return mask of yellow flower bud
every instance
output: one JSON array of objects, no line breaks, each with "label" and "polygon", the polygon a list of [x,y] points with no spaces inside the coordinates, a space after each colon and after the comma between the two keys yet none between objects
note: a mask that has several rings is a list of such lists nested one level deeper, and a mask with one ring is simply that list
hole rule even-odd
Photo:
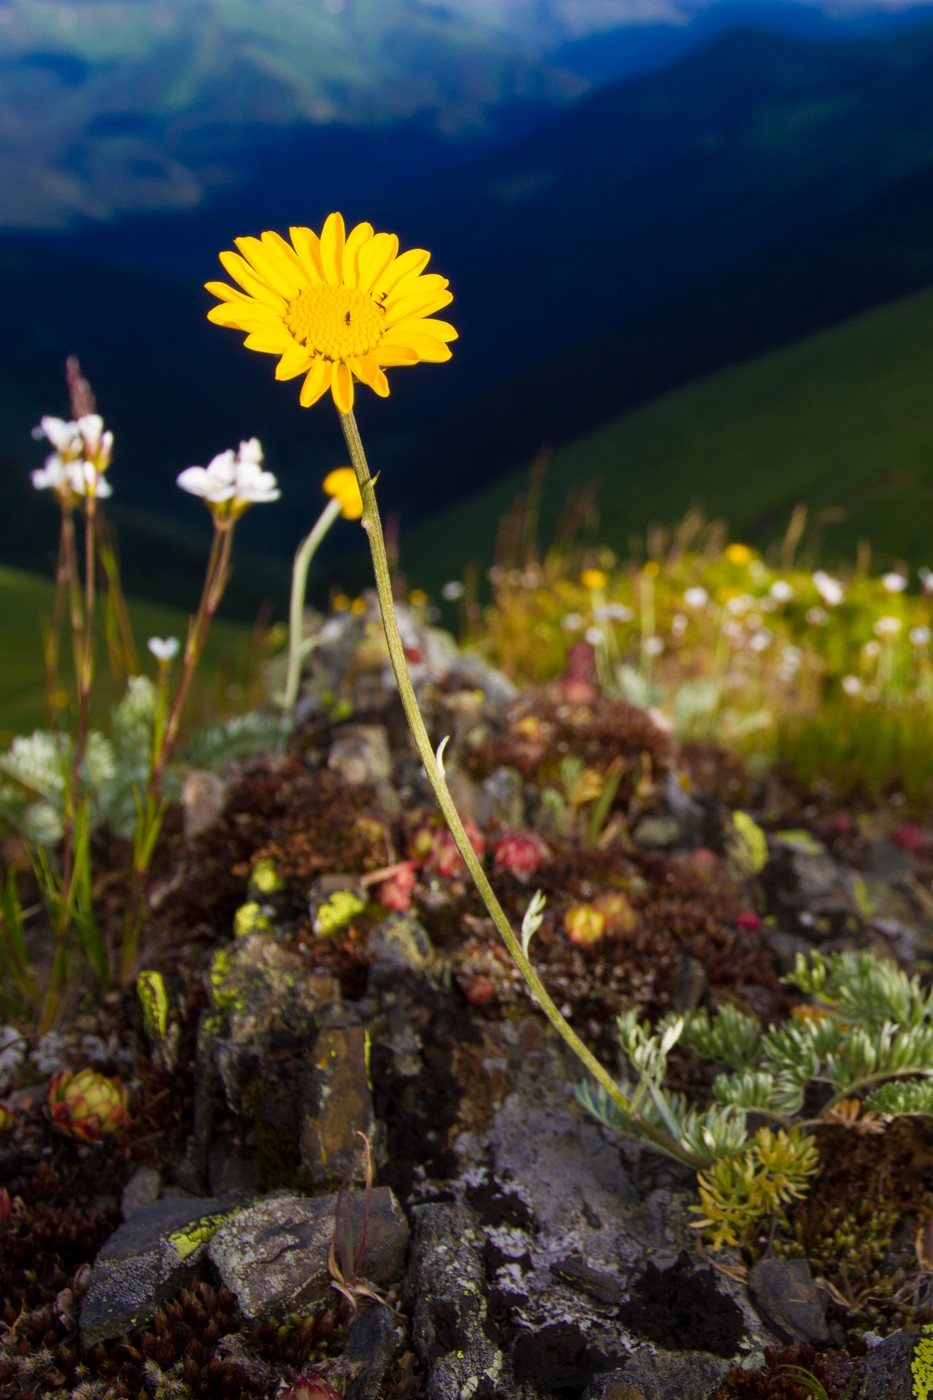
[{"label": "yellow flower bud", "polygon": [[343,518],[351,520],[361,519],[363,509],[363,504],[355,473],[352,467],[341,467],[330,472],[325,478],[322,484],[326,494],[339,501]]}]

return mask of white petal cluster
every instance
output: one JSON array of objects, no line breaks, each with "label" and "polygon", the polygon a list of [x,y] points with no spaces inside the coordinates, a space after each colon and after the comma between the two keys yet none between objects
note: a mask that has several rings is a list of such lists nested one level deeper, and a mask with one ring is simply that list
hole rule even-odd
[{"label": "white petal cluster", "polygon": [[44,467],[33,472],[31,477],[34,489],[52,489],[64,504],[75,505],[78,499],[89,497],[106,498],[113,492],[103,475],[110,463],[113,446],[113,433],[105,430],[99,414],[89,414],[72,421],[45,415],[33,433],[34,438],[47,440],[56,450],[46,458]]},{"label": "white petal cluster", "polygon": [[207,467],[193,466],[182,471],[176,480],[179,487],[203,499],[216,516],[236,518],[251,504],[278,500],[281,494],[275,476],[261,467],[263,454],[261,446],[256,437],[241,443],[237,452],[229,449],[213,458]]},{"label": "white petal cluster", "polygon": [[813,582],[824,603],[831,608],[837,606],[842,602],[845,595],[845,591],[841,582],[820,569],[813,573]]},{"label": "white petal cluster", "polygon": [[177,637],[162,638],[153,636],[148,639],[147,646],[152,655],[160,662],[167,663],[174,659],[180,649],[180,643]]}]

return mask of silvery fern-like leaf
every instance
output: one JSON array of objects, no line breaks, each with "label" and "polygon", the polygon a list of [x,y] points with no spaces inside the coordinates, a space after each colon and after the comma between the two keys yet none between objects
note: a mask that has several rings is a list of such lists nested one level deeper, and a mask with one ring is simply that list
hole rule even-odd
[{"label": "silvery fern-like leaf", "polygon": [[713,1083],[712,1094],[718,1103],[740,1109],[747,1113],[757,1113],[779,1117],[789,1117],[799,1112],[802,1106],[804,1093],[804,1082],[791,1076],[779,1075],[770,1071],[747,1069],[736,1073],[719,1075]]},{"label": "silvery fern-like leaf", "polygon": [[698,1155],[714,1159],[730,1156],[744,1149],[748,1141],[746,1115],[740,1108],[729,1105],[722,1107],[711,1105],[702,1111],[691,1107],[682,1113],[678,1140],[683,1147]]},{"label": "silvery fern-like leaf", "polygon": [[933,1078],[897,1080],[887,1082],[867,1096],[864,1103],[868,1110],[890,1117],[901,1115],[920,1115],[933,1117]]},{"label": "silvery fern-like leaf", "polygon": [[925,1026],[903,1031],[899,1026],[889,1023],[880,1027],[853,1029],[846,1035],[835,1052],[828,1056],[826,1062],[826,1077],[840,1093],[861,1087],[864,1083],[893,1076],[933,1073],[933,1026]]},{"label": "silvery fern-like leaf", "polygon": [[797,955],[793,972],[782,980],[799,986],[802,990],[855,1021],[874,1023],[892,1021],[904,1027],[918,1027],[933,1014],[933,990],[925,992],[917,976],[909,977],[893,960],[877,958],[865,951],[832,953],[827,960],[819,954],[812,954],[809,960],[801,954]]},{"label": "silvery fern-like leaf", "polygon": [[129,677],[123,697],[113,712],[113,734],[115,743],[126,752],[141,748],[145,754],[149,750],[156,710],[157,690],[151,679],[144,675]]},{"label": "silvery fern-like leaf", "polygon": [[276,745],[281,735],[280,721],[276,716],[250,712],[223,723],[206,726],[195,734],[185,749],[184,758],[186,763],[202,768],[217,769],[227,762]]},{"label": "silvery fern-like leaf", "polygon": [[792,1076],[802,1081],[819,1077],[828,1056],[836,1051],[846,1034],[846,1028],[838,1024],[833,1018],[827,1016],[818,1021],[792,1019],[769,1030],[762,1039],[762,1060],[778,1073]]},{"label": "silvery fern-like leaf", "polygon": [[683,1044],[705,1058],[737,1068],[744,1068],[753,1065],[758,1057],[761,1040],[761,1027],[754,1017],[747,1015],[731,1004],[725,1004],[712,1019],[705,1008],[686,1013],[684,1020]]},{"label": "silvery fern-like leaf", "polygon": [[59,737],[48,731],[35,731],[32,735],[15,737],[8,751],[0,756],[0,772],[12,780],[17,788],[53,801],[62,802],[68,760]]}]

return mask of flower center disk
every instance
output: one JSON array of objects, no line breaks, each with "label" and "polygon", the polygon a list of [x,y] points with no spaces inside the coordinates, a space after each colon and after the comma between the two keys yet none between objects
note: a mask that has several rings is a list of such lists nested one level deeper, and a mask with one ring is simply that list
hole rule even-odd
[{"label": "flower center disk", "polygon": [[368,293],[340,286],[324,285],[301,289],[289,303],[284,317],[285,325],[294,338],[311,352],[336,362],[368,354],[376,347],[383,334],[384,312]]}]

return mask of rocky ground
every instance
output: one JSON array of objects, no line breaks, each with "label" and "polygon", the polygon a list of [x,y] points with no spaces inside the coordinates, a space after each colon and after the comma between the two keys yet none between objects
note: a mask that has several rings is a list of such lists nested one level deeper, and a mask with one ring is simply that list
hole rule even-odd
[{"label": "rocky ground", "polygon": [[[38,1043],[5,1031],[0,1066],[12,1120],[0,1140],[0,1179],[8,1192],[0,1231],[0,1397],[326,1397],[453,1400],[717,1400],[809,1394],[783,1367],[806,1366],[831,1400],[925,1397],[933,1381],[924,1328],[932,1322],[933,1131],[924,1119],[898,1119],[872,1137],[843,1122],[821,1131],[821,1170],[809,1194],[756,1250],[708,1256],[691,1222],[697,1184],[690,1170],[609,1135],[573,1098],[580,1071],[531,1004],[440,826],[389,681],[373,621],[348,615],[324,625],[313,656],[299,724],[287,750],[253,756],[218,780],[194,774],[166,838],[152,897],[142,965],[163,975],[167,1015],[134,991],[75,996],[58,1030]],[[406,614],[405,642],[432,736],[452,735],[445,763],[499,896],[517,925],[535,888],[549,901],[531,952],[546,984],[580,1033],[613,1065],[615,1016],[629,1006],[647,1015],[729,1000],[767,1022],[787,1014],[791,992],[780,980],[799,949],[868,948],[923,970],[933,943],[933,836],[892,801],[868,816],[773,775],[752,778],[738,759],[706,744],[679,749],[657,718],[596,693],[583,665],[554,685],[523,693]],[[90,1065],[130,1084],[130,1125],[94,1144],[54,1126],[44,1096],[51,1072]],[[124,849],[101,847],[100,917],[120,918]],[[768,837],[765,861],[748,861],[731,817],[748,810]],[[684,1054],[677,1070],[687,1092],[701,1071]],[[599,936],[588,941],[581,909],[600,914]],[[365,1139],[371,1150],[373,1187],[367,1192]]]}]

